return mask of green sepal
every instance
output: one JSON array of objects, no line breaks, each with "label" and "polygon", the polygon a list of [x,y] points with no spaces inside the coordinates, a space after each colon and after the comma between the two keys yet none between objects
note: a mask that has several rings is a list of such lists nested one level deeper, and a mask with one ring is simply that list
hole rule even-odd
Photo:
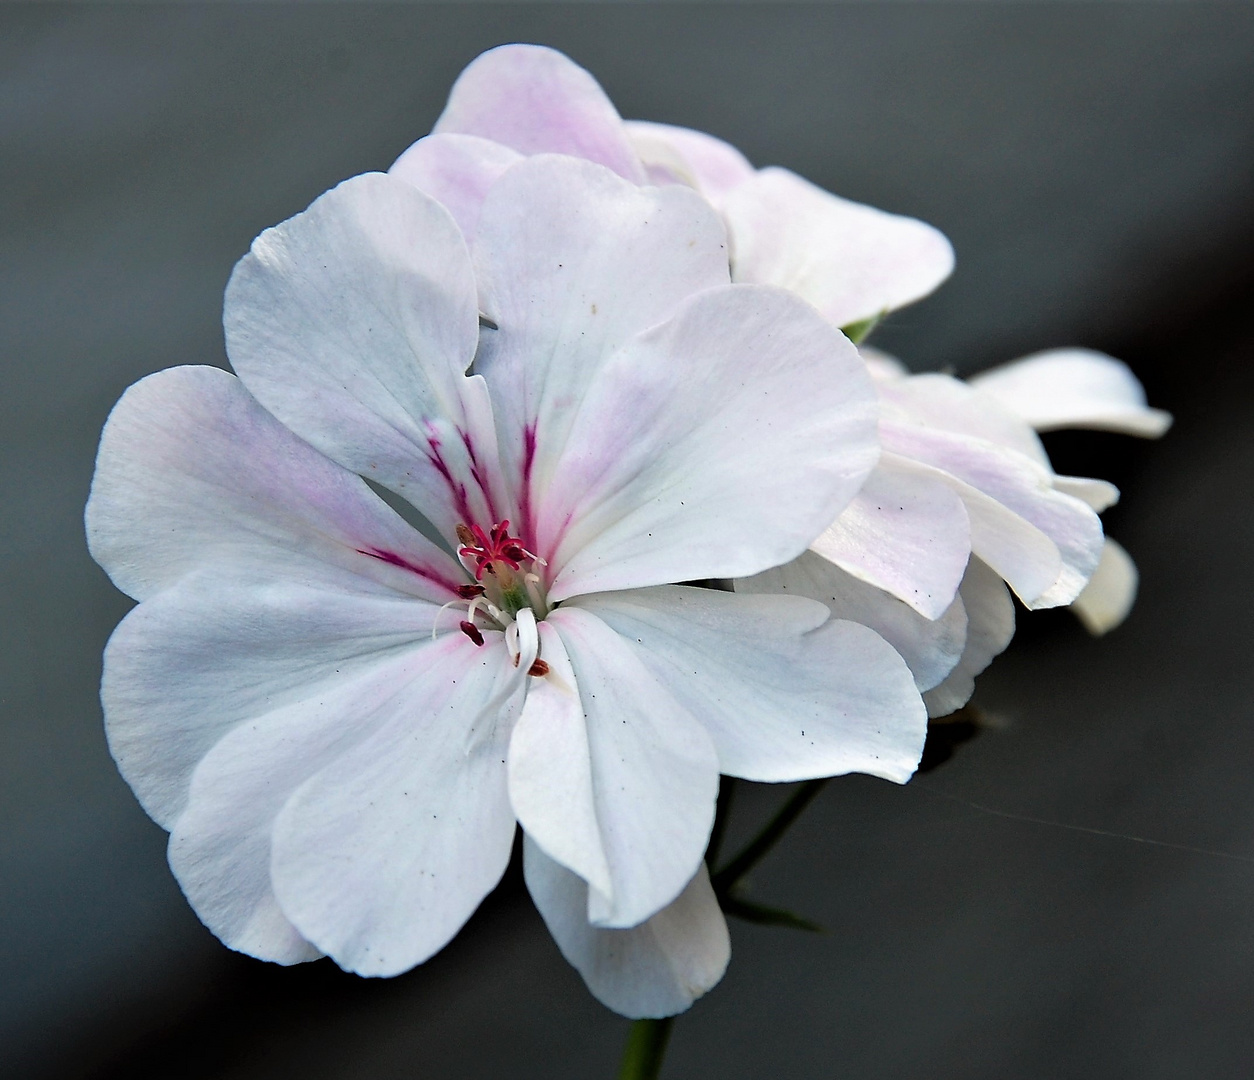
[{"label": "green sepal", "polygon": [[855,345],[860,345],[876,327],[886,313],[882,312],[869,318],[851,323],[841,328],[846,337]]}]

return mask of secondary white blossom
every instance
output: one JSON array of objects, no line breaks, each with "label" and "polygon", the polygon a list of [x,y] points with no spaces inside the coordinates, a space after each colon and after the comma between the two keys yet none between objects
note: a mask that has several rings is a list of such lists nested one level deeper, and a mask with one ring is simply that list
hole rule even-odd
[{"label": "secondary white blossom", "polygon": [[498,174],[521,155],[561,153],[599,162],[635,184],[684,184],[697,190],[721,211],[730,235],[732,276],[735,281],[778,285],[803,296],[839,327],[869,321],[931,293],[953,270],[953,250],[945,236],[927,224],[834,196],[782,167],[755,169],[737,149],[713,136],[686,128],[635,121],[624,122],[594,77],[558,51],[540,46],[508,44],[482,54],[462,72],[431,135],[413,144],[390,170],[445,203],[469,235],[474,230],[483,193]]},{"label": "secondary white blossom", "polygon": [[[983,372],[968,381],[1040,432],[1068,428],[1103,430],[1147,438],[1161,437],[1172,424],[1171,414],[1148,406],[1144,389],[1125,363],[1093,350],[1073,348],[1044,351]],[[1101,635],[1123,623],[1135,601],[1139,576],[1132,558],[1116,541],[1106,536],[1098,564],[1085,588],[1070,606],[1091,633]]]},{"label": "secondary white blossom", "polygon": [[881,435],[885,452],[858,496],[800,559],[735,584],[740,592],[779,592],[810,597],[882,634],[909,663],[932,717],[948,714],[969,701],[976,676],[1010,643],[1016,623],[1007,581],[1030,609],[1068,604],[1092,634],[1103,634],[1123,622],[1135,601],[1136,567],[1122,546],[1103,535],[1097,514],[1118,500],[1118,489],[1105,481],[1054,474],[1035,430],[1089,427],[1155,438],[1170,426],[1170,414],[1147,407],[1143,389],[1126,365],[1103,354],[1077,349],[1043,352],[982,373],[965,383],[944,375],[910,376],[902,364],[874,350],[862,349],[881,396]]},{"label": "secondary white blossom", "polygon": [[[804,597],[735,595],[670,583],[757,575],[796,558],[857,492],[877,459],[875,393],[859,355],[829,322],[782,288],[729,284],[724,225],[705,201],[683,186],[640,187],[587,160],[510,154],[474,198],[472,223],[447,193],[444,205],[392,176],[357,176],[256,240],[227,287],[225,327],[234,375],[212,368],[170,368],[131,387],[107,422],[86,516],[92,553],[121,589],[140,601],[109,641],[102,690],[110,749],[146,810],[170,832],[170,863],[197,914],[230,947],[285,964],[328,954],[345,969],[376,976],[402,972],[443,947],[502,875],[520,821],[528,886],[560,946],[603,1002],[632,1016],[679,1012],[720,978],[729,956],[726,929],[702,863],[720,772],[755,780],[795,780],[859,770],[903,782],[919,760],[926,718],[911,672],[883,638]],[[409,499],[455,555],[408,526],[360,477]]]}]

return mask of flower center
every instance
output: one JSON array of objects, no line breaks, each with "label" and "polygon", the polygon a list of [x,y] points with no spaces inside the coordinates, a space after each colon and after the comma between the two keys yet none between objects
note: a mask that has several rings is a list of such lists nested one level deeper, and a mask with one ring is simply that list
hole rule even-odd
[{"label": "flower center", "polygon": [[542,580],[535,568],[547,564],[523,545],[521,538],[511,535],[508,520],[503,520],[486,531],[477,524],[458,524],[456,531],[460,544],[458,554],[466,568],[471,571],[487,599],[508,616],[513,617],[523,608],[532,608],[540,619],[548,611],[542,588]]},{"label": "flower center", "polygon": [[467,583],[457,588],[462,601],[454,601],[446,607],[463,602],[468,604],[467,616],[459,622],[459,629],[477,645],[484,645],[483,629],[502,630],[515,666],[525,661],[529,674],[542,677],[549,672],[548,664],[539,658],[536,624],[549,611],[538,568],[547,565],[544,560],[527,549],[520,538],[510,533],[508,520],[503,520],[485,531],[479,524],[457,524],[456,533],[461,545],[456,551],[464,566],[474,576],[476,584]]}]

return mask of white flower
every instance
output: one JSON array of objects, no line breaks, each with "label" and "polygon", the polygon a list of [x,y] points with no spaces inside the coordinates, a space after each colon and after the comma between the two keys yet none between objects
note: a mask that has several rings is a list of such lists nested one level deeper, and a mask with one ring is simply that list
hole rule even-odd
[{"label": "white flower", "polygon": [[[860,493],[814,544],[802,563],[737,584],[738,591],[791,592],[823,600],[838,617],[856,619],[880,631],[909,660],[934,715],[953,710],[970,696],[974,675],[1008,644],[1014,628],[1013,604],[998,578],[1006,581],[1030,609],[1072,604],[1091,629],[1107,629],[1124,617],[1135,591],[1135,569],[1118,546],[1104,541],[1098,513],[1118,496],[1106,482],[1056,476],[1032,428],[1079,420],[1122,430],[1139,423],[1148,435],[1162,417],[1148,409],[1130,373],[1099,372],[1075,350],[1063,369],[1056,360],[1025,393],[1007,377],[973,387],[941,374],[904,379],[905,371],[871,358],[881,395],[880,435],[885,451]],[[599,161],[631,181],[693,186],[721,211],[729,231],[733,279],[781,285],[811,302],[836,325],[860,331],[884,313],[925,296],[950,274],[954,254],[943,234],[921,222],[839,199],[782,168],[755,169],[736,148],[705,133],[667,125],[622,120],[594,78],[561,54],[539,46],[507,45],[481,55],[461,74],[431,135],[410,146],[391,171],[445,202],[468,232],[475,229],[483,192],[499,172],[524,155],[554,151]],[[1034,411],[1018,414],[1007,396],[1035,397]],[[889,596],[911,607],[919,619],[899,610]],[[967,607],[982,613],[977,625]]]},{"label": "white flower", "polygon": [[721,211],[730,234],[733,280],[778,285],[802,295],[838,326],[867,322],[931,293],[953,268],[953,251],[946,237],[929,225],[834,196],[782,167],[756,170],[736,148],[705,133],[675,126],[623,120],[593,77],[562,54],[543,46],[510,44],[483,53],[462,72],[431,135],[412,145],[390,170],[445,203],[469,235],[474,229],[481,198],[494,178],[520,155],[555,152],[598,161],[633,183],[684,184],[696,189]]},{"label": "white flower", "polygon": [[[857,491],[876,459],[875,394],[855,349],[809,307],[780,288],[729,284],[724,228],[704,200],[682,187],[638,188],[596,164],[543,154],[502,170],[478,204],[471,247],[442,205],[392,176],[357,176],[258,239],[231,278],[224,309],[228,351],[238,378],[214,368],[170,368],[131,387],[107,422],[86,517],[92,554],[138,603],[109,641],[102,690],[111,750],[146,810],[170,832],[170,863],[197,914],[230,947],[285,964],[328,954],[349,971],[389,976],[423,961],[447,942],[501,876],[521,821],[527,883],[560,946],[604,1002],[632,1016],[679,1012],[720,978],[728,957],[727,932],[702,863],[720,773],[776,782],[861,771],[904,782],[924,741],[925,714],[907,667],[882,638],[802,597],[734,595],[668,583],[749,576],[796,558]],[[404,495],[459,558],[412,529],[360,477]]]},{"label": "white flower", "polygon": [[908,661],[932,717],[948,714],[969,701],[976,676],[1008,645],[1014,633],[1014,610],[1004,578],[1030,609],[1068,604],[1091,632],[1102,635],[1124,620],[1135,598],[1138,572],[1123,547],[1103,535],[1097,514],[1118,499],[1118,489],[1105,481],[1056,475],[1035,431],[1084,426],[1155,438],[1170,426],[1170,414],[1147,407],[1142,386],[1126,366],[1106,355],[1076,348],[1036,354],[985,372],[966,383],[943,375],[910,376],[898,362],[867,348],[862,351],[881,394],[881,436],[885,451],[860,494],[800,559],[735,584],[742,592],[781,592],[823,600],[833,611],[877,630]]},{"label": "white flower", "polygon": [[[970,379],[970,384],[992,397],[1039,432],[1077,427],[1109,431],[1147,438],[1159,438],[1172,424],[1171,414],[1148,406],[1144,390],[1127,365],[1107,355],[1087,349],[1072,348],[1044,351],[991,369]],[[1130,555],[1114,540],[1106,536],[1097,568],[1070,606],[1091,633],[1099,636],[1118,626],[1127,617],[1135,600],[1139,576]]]}]

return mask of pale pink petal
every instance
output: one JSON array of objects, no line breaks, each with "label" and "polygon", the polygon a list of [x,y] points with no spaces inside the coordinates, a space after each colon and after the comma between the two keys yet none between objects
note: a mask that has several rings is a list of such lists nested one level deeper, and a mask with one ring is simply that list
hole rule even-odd
[{"label": "pale pink petal", "polygon": [[537,540],[550,555],[553,600],[584,593],[703,578],[747,576],[796,557],[854,496],[876,460],[874,391],[860,359],[846,339],[795,296],[769,287],[730,286],[705,292],[689,301],[673,319],[631,341],[605,364],[572,419],[568,447],[537,507]]},{"label": "pale pink petal", "polygon": [[330,568],[320,574],[300,563],[251,568],[250,574],[218,564],[188,575],[133,609],[115,631],[105,652],[102,691],[107,736],[116,763],[149,814],[167,829],[184,807],[190,775],[198,762],[230,729],[264,712],[320,694],[326,686],[373,664],[377,656],[429,637],[437,608]]},{"label": "pale pink petal", "polygon": [[883,454],[861,489],[837,519],[811,544],[811,550],[857,578],[904,601],[927,619],[938,619],[953,602],[971,550],[971,528],[963,500],[934,471],[896,455]]},{"label": "pale pink petal", "polygon": [[688,128],[643,121],[626,121],[625,126],[632,144],[654,183],[679,182],[694,188],[717,205],[729,191],[754,175],[755,169],[739,150],[722,140],[703,132]]},{"label": "pale pink petal", "polygon": [[590,991],[607,1007],[630,1018],[671,1016],[685,1010],[722,978],[730,958],[730,941],[727,927],[703,863],[694,878],[673,902],[640,925],[627,929],[606,929],[590,925],[587,916],[587,885],[581,878],[546,856],[528,835],[524,841],[524,874],[530,893],[564,957],[581,973]]},{"label": "pale pink petal", "polygon": [[814,552],[807,552],[792,562],[736,583],[736,592],[773,593],[810,598],[826,604],[835,618],[847,620],[869,627],[887,641],[907,662],[919,691],[931,689],[945,679],[962,655],[966,636],[967,620],[962,600],[957,597],[936,620],[926,618],[895,597],[846,573]]},{"label": "pale pink petal", "polygon": [[407,149],[388,170],[390,174],[404,180],[443,204],[451,213],[467,242],[472,241],[476,232],[480,210],[488,190],[505,170],[522,159],[522,155],[498,143],[472,135],[450,134],[433,134],[419,140]]},{"label": "pale pink petal", "polygon": [[901,360],[877,348],[863,344],[858,346],[859,352],[868,367],[870,373],[877,383],[896,380],[910,377],[910,371]]},{"label": "pale pink petal", "polygon": [[839,327],[874,318],[928,295],[951,273],[954,252],[942,233],[921,221],[891,214],[840,198],[781,168],[765,168],[733,189],[720,204],[729,225],[733,250],[733,276],[736,281],[779,285],[801,294]]},{"label": "pale pink petal", "polygon": [[1053,483],[1055,490],[1079,499],[1099,513],[1118,502],[1120,496],[1119,489],[1114,485],[1104,480],[1079,477],[1055,476]]},{"label": "pale pink petal", "polygon": [[[271,837],[278,812],[301,784],[372,734],[397,698],[408,692],[416,670],[443,650],[423,634],[401,647],[360,658],[321,678],[311,678],[301,693],[289,688],[281,701],[253,701],[254,714],[234,727],[209,751],[193,773],[187,807],[171,827],[169,862],[192,907],[211,930],[229,947],[268,960],[291,963],[322,955],[299,934],[281,910],[271,885]],[[229,666],[242,652],[241,644],[227,641],[226,663],[217,665],[225,683],[242,683],[257,661]]]},{"label": "pale pink petal", "polygon": [[602,164],[635,183],[644,183],[647,178],[614,106],[592,75],[558,51],[538,45],[509,44],[487,51],[471,62],[456,81],[445,109],[433,129],[435,133],[459,133],[485,137],[526,155],[560,153]]},{"label": "pale pink petal", "polygon": [[318,199],[306,211],[261,234],[234,271],[226,293],[224,321],[229,359],[250,391],[287,426],[342,465],[407,497],[451,540],[456,523],[494,521],[509,515],[495,477],[494,431],[471,429],[462,398],[469,391],[464,372],[474,355],[479,331],[476,285],[465,243],[447,209],[395,176],[368,174],[350,179]]},{"label": "pale pink petal", "polygon": [[861,771],[903,783],[916,767],[925,736],[925,713],[909,669],[893,648],[866,626],[827,618],[827,609],[811,599],[779,595],[740,595],[680,585],[577,598],[577,609],[592,612],[621,635],[656,679],[700,721],[716,745],[722,773],[760,781],[789,781]]},{"label": "pale pink petal", "polygon": [[997,400],[950,376],[938,373],[927,373],[878,384],[885,419],[985,440],[998,446],[1017,451],[1045,468],[1049,467],[1048,457],[1038,436],[1017,414],[1007,409]]},{"label": "pale pink petal", "polygon": [[409,594],[444,603],[465,575],[452,559],[410,527],[361,480],[303,443],[257,403],[234,376],[213,367],[185,367],[162,370],[132,386],[115,406],[103,433],[85,519],[92,556],[105,568],[120,589],[142,600],[196,570],[213,565],[289,577],[299,569],[314,580],[336,568]]},{"label": "pale pink petal", "polygon": [[[630,644],[589,611],[567,605],[551,613],[545,622],[559,633],[568,658],[586,730],[595,819],[612,886],[609,896],[594,888],[589,892],[587,915],[598,926],[619,928],[635,926],[675,900],[700,866],[713,818],[720,766],[713,746],[704,729],[665,686],[656,681]],[[551,735],[558,766],[550,783],[571,783],[572,809],[579,810],[584,778],[566,764],[578,751],[562,745],[571,717],[567,717]],[[540,806],[540,797],[520,792],[521,773],[511,775],[511,787],[524,809]],[[551,828],[544,831],[551,851],[570,850],[575,843],[562,846],[553,841]],[[572,820],[567,827],[583,836],[587,820]],[[538,772],[526,779],[540,781]]]},{"label": "pale pink petal", "polygon": [[516,825],[507,794],[506,751],[513,714],[521,704],[523,674],[512,667],[500,634],[490,634],[480,648],[455,632],[415,653],[403,677],[393,680],[388,690],[361,702],[358,722],[368,729],[366,736],[299,786],[280,810],[272,834],[271,878],[281,908],[302,935],[347,970],[366,975],[394,975],[422,962],[445,945],[499,880],[508,862]]},{"label": "pale pink petal", "polygon": [[[605,896],[613,895],[611,873],[597,817],[595,783],[587,720],[571,663],[559,634],[548,622],[539,623],[540,653],[551,671],[548,677],[531,679],[526,701],[511,738],[508,757],[511,801],[517,818],[531,840]],[[580,916],[586,923],[586,896]]]},{"label": "pale pink petal", "polygon": [[1063,428],[1096,428],[1149,438],[1161,436],[1173,422],[1170,413],[1148,407],[1143,387],[1125,364],[1104,354],[1086,349],[1062,349],[1043,352],[994,368],[972,378],[969,383],[996,399],[1039,431]]},{"label": "pale pink petal", "polygon": [[639,189],[596,164],[551,156],[530,159],[508,171],[489,193],[481,215],[475,253],[483,312],[499,328],[485,330],[475,367],[490,383],[508,474],[523,497],[523,537],[533,542],[530,490],[547,483],[557,458],[562,455],[577,407],[609,357],[640,332],[665,320],[687,296],[729,282],[724,229],[714,210],[697,195],[681,187]]},{"label": "pale pink petal", "polygon": [[[1102,543],[1101,523],[1095,512],[1083,501],[1053,488],[1053,473],[1026,456],[981,439],[930,428],[882,420],[880,434],[885,450],[935,467],[962,497],[972,524],[972,549],[1006,579],[1031,609],[1068,604],[1075,598],[1097,565]],[[1053,578],[1042,583],[1053,560],[1031,530],[1043,535],[1055,550],[1059,565]]]},{"label": "pale pink petal", "polygon": [[1127,617],[1135,601],[1140,577],[1134,562],[1122,546],[1107,536],[1098,566],[1085,588],[1072,603],[1072,609],[1090,633],[1100,636],[1119,626]]},{"label": "pale pink petal", "polygon": [[960,596],[967,614],[967,634],[962,656],[950,675],[938,686],[923,695],[930,717],[946,716],[966,704],[974,691],[974,680],[1009,644],[1014,632],[1015,622],[1013,601],[1002,579],[978,558],[972,558],[960,590]]}]

